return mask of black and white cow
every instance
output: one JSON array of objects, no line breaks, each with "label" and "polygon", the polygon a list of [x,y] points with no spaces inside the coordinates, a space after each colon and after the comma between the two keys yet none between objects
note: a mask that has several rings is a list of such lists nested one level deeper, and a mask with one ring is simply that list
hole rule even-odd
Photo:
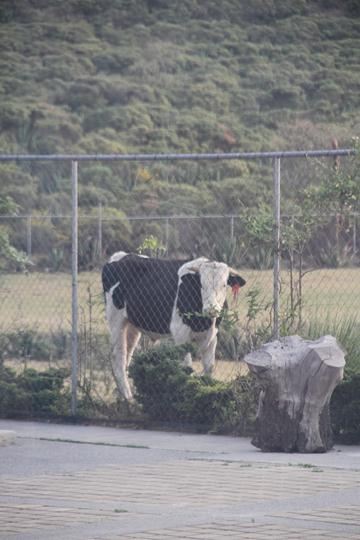
[{"label": "black and white cow", "polygon": [[[200,356],[205,373],[211,373],[215,360],[219,316],[226,300],[227,287],[231,285],[236,290],[245,284],[245,280],[234,270],[224,263],[212,261],[205,258],[199,258],[192,260],[165,260],[149,258],[119,251],[113,255],[103,268],[102,279],[106,305],[106,315],[110,330],[113,350],[113,369],[118,390],[125,399],[132,400],[132,394],[127,375],[127,369],[142,332],[154,339],[171,334],[177,346],[193,340],[198,343]],[[187,355],[186,361],[191,362],[191,356]]]}]

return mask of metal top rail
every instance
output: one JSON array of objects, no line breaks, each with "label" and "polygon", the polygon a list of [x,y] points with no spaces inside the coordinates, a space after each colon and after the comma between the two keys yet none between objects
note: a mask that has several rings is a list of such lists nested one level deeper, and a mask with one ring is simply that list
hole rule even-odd
[{"label": "metal top rail", "polygon": [[[152,221],[167,221],[183,220],[220,219],[244,219],[239,213],[237,214],[201,214],[197,215],[191,214],[180,214],[158,215],[153,215],[149,216],[145,215],[131,216],[125,215],[121,217],[112,216],[108,217],[105,215],[101,215],[101,221],[105,222],[122,221]],[[0,220],[27,219],[27,220],[58,219],[71,219],[72,215],[70,214],[38,214],[0,214]],[[86,214],[78,214],[79,219],[98,220],[100,216],[95,214],[90,215]],[[282,218],[291,219],[291,218],[302,217],[301,213],[286,214],[282,213]],[[316,217],[329,216],[336,216],[337,212],[330,212],[322,214],[312,214]],[[360,212],[352,211],[354,212],[346,212],[346,215],[354,218],[360,216]]]},{"label": "metal top rail", "polygon": [[309,158],[314,157],[337,156],[348,156],[356,154],[354,149],[335,149],[329,150],[324,149],[320,150],[281,151],[267,152],[243,152],[221,153],[196,153],[178,154],[174,153],[138,154],[50,154],[46,155],[28,154],[0,154],[0,161],[61,161],[129,161],[160,161],[183,160],[229,160],[233,159],[246,160],[264,158],[295,158],[302,157]]}]

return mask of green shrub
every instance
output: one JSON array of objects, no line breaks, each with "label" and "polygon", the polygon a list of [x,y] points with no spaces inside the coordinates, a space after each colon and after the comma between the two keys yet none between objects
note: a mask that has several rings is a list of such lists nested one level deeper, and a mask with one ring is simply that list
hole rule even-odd
[{"label": "green shrub", "polygon": [[346,352],[345,357],[346,362],[345,369],[346,377],[350,378],[353,375],[360,375],[360,326],[357,320],[353,317],[346,318],[339,316],[332,316],[330,313],[326,315],[322,314],[309,321],[307,325],[304,329],[303,336],[308,339],[316,339],[320,336],[329,334],[335,336],[338,341]]},{"label": "green shrub", "polygon": [[150,417],[154,419],[169,421],[178,419],[178,410],[184,400],[183,395],[187,378],[192,369],[182,367],[180,363],[181,355],[187,354],[184,347],[174,348],[163,346],[158,348],[154,348],[136,355],[130,367],[129,374],[133,379],[136,389],[136,398],[143,406],[144,410]]},{"label": "green shrub", "polygon": [[250,429],[255,409],[255,401],[253,389],[248,384],[243,386],[239,380],[228,383],[214,380],[207,376],[197,377],[192,374],[192,369],[184,366],[182,362],[185,354],[189,351],[189,346],[175,347],[171,345],[163,345],[136,355],[130,369],[130,375],[133,379],[136,390],[135,394],[144,411],[152,420],[170,423],[191,425],[202,431],[228,432],[233,431],[243,434]]},{"label": "green shrub", "polygon": [[336,388],[332,396],[331,405],[331,416],[334,435],[337,440],[346,444],[355,444],[360,443],[360,374],[354,374],[350,376]]},{"label": "green shrub", "polygon": [[23,328],[23,329],[2,334],[0,343],[3,345],[1,356],[15,358],[29,358],[37,360],[47,360],[64,358],[69,352],[70,346],[70,333],[60,330],[58,332],[46,333],[39,332],[31,328]]},{"label": "green shrub", "polygon": [[68,375],[67,370],[50,368],[49,370],[42,372],[38,372],[33,369],[25,369],[21,374],[17,375],[15,371],[3,366],[0,369],[0,416],[5,417],[10,417],[16,415],[28,416],[45,415],[53,415],[66,414],[69,409],[69,401],[64,386],[64,382]]}]

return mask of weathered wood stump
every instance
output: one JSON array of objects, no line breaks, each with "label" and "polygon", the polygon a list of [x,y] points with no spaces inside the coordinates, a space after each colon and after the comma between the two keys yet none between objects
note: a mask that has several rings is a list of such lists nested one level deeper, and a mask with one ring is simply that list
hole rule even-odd
[{"label": "weathered wood stump", "polygon": [[251,443],[264,451],[305,452],[325,452],[333,446],[329,407],[330,400],[333,390],[343,377],[343,369],[345,364],[344,353],[333,336],[324,336],[315,341],[307,341],[298,336],[289,336],[266,344],[258,350],[246,355],[245,361],[258,379],[262,388],[260,395],[256,423],[256,434]]}]

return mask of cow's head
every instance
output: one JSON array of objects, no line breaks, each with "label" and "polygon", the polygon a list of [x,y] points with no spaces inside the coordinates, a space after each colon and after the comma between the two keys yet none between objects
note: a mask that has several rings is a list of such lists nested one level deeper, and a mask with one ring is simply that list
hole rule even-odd
[{"label": "cow's head", "polygon": [[186,264],[186,270],[192,272],[199,274],[201,286],[201,293],[203,308],[203,313],[213,317],[217,317],[223,308],[226,299],[227,291],[227,287],[238,288],[245,285],[245,281],[236,270],[232,269],[225,263],[211,261],[201,258]]}]

